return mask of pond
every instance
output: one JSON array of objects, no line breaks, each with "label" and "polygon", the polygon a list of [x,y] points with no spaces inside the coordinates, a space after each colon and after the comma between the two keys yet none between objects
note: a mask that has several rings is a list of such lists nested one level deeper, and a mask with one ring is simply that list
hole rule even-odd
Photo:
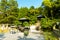
[{"label": "pond", "polygon": [[41,36],[42,37],[33,37],[31,38],[27,37],[23,37],[22,39],[20,36],[18,40],[43,40],[45,39]]},{"label": "pond", "polygon": [[31,33],[29,32],[28,36],[24,36],[24,33],[20,32],[13,34],[9,33],[1,34],[0,32],[0,40],[44,40],[44,36],[39,34],[33,33]]},{"label": "pond", "polygon": [[1,39],[5,38],[3,33],[0,33],[0,40],[3,40]]}]

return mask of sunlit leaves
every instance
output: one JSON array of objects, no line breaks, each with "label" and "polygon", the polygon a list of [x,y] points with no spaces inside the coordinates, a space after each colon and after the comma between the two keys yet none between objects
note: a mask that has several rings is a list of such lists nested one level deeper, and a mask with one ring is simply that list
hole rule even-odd
[{"label": "sunlit leaves", "polygon": [[44,0],[43,2],[45,6],[53,7],[51,5],[53,4],[49,1],[51,0]]}]

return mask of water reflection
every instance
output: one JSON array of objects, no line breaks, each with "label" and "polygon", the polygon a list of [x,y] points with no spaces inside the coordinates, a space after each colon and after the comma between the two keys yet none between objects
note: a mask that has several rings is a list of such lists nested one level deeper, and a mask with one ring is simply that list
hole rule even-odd
[{"label": "water reflection", "polygon": [[43,35],[41,35],[36,37],[38,37],[38,40],[45,40]]},{"label": "water reflection", "polygon": [[27,38],[25,35],[23,38],[19,36],[19,39],[17,40],[37,40],[32,38]]},{"label": "water reflection", "polygon": [[19,35],[18,39],[19,38],[18,40],[44,40],[44,37],[42,36],[36,36],[36,38],[34,37],[35,38],[31,38],[25,37],[27,36],[21,37]]},{"label": "water reflection", "polygon": [[0,40],[3,40],[1,39],[5,38],[3,33],[0,33]]}]

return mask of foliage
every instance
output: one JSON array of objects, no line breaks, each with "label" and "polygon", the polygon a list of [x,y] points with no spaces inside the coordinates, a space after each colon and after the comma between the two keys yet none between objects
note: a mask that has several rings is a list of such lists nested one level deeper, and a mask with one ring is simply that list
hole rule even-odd
[{"label": "foliage", "polygon": [[41,26],[45,28],[50,27],[54,27],[52,26],[56,21],[55,20],[51,20],[47,18],[43,18],[42,20],[41,18]]},{"label": "foliage", "polygon": [[0,10],[1,14],[0,15],[0,23],[4,23],[2,24],[6,23],[13,24],[16,19],[17,19],[19,10],[18,7],[17,1],[15,0],[1,0],[0,5]]},{"label": "foliage", "polygon": [[26,26],[24,27],[29,27],[29,23],[27,22],[22,23]]},{"label": "foliage", "polygon": [[55,36],[54,36],[53,32],[47,32],[47,31],[43,33],[45,37],[45,40],[50,40],[48,39],[53,40],[57,40],[59,39]]},{"label": "foliage", "polygon": [[55,18],[55,19],[59,18],[60,13],[59,9],[60,10],[59,6],[60,8],[60,0],[59,1],[57,0],[56,1],[52,0],[44,0],[42,4],[43,10],[45,12],[43,12],[46,17],[53,19]]},{"label": "foliage", "polygon": [[[42,5],[43,6],[41,6],[37,8],[36,8],[33,6],[29,7],[31,8],[24,7],[18,8],[18,4],[16,0],[0,0],[0,24],[6,24],[6,23],[10,24],[14,24],[18,26],[18,25],[23,24],[19,21],[17,21],[21,18],[26,18],[30,20],[29,24],[28,22],[24,22],[23,25],[27,27],[29,27],[30,24],[35,24],[38,20],[37,19],[37,15],[38,17],[41,13],[44,17],[45,15],[45,18],[43,18],[39,21],[41,21],[41,26],[42,28],[46,28],[49,30],[51,30],[47,28],[51,28],[52,27],[53,29],[53,24],[56,22],[60,22],[60,0],[43,0]],[[52,36],[52,32],[44,32],[44,33],[46,40],[49,40],[48,38],[50,38],[50,40],[56,40],[58,39],[53,35]],[[26,35],[27,37],[29,30],[25,30],[24,33],[25,37]],[[21,28],[23,29],[23,27]],[[23,31],[24,30],[22,30],[22,31]]]},{"label": "foliage", "polygon": [[52,26],[55,22],[59,22],[60,18],[59,14],[60,16],[60,10],[59,12],[60,8],[59,9],[60,5],[60,0],[43,0],[42,5],[43,9],[42,7],[42,14],[46,17],[43,19],[41,19],[41,24],[42,28],[48,28],[46,27],[50,28],[54,26]]},{"label": "foliage", "polygon": [[[37,8],[36,8],[33,6],[29,7],[31,8],[24,7],[18,8],[18,4],[16,0],[1,0],[0,5],[0,12],[2,12],[0,15],[0,23],[4,23],[2,24],[7,23],[11,24],[9,23],[13,24],[18,25],[22,22],[17,21],[21,18],[28,18],[30,21],[31,19],[30,24],[33,24],[37,22],[37,16],[41,14],[46,17],[43,19],[41,19],[41,23],[42,27],[46,27],[44,28],[49,27],[51,27],[53,23],[60,20],[60,7],[59,9],[60,5],[60,0],[55,0],[57,1],[53,0],[45,0],[42,2],[42,6],[41,6]],[[28,23],[24,23],[25,26],[30,25]],[[55,21],[55,19],[56,19],[56,20]]]}]

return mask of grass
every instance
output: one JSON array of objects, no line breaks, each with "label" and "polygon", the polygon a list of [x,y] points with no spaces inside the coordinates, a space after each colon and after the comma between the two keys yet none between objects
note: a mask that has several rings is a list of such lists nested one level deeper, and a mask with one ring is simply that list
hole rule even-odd
[{"label": "grass", "polygon": [[52,34],[54,33],[50,31],[51,32],[46,31],[44,32],[43,32],[45,39],[46,40],[58,40],[58,38]]}]

